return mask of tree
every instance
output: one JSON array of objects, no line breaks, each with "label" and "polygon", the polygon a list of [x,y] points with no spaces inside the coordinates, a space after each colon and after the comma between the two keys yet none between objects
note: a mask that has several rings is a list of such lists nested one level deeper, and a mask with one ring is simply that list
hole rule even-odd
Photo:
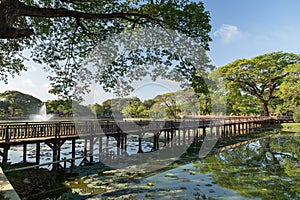
[{"label": "tree", "polygon": [[198,99],[199,98],[191,88],[190,89],[180,90],[159,95],[158,95],[154,98],[155,104],[151,107],[150,111],[150,115],[154,116],[167,117],[171,119],[177,119],[184,116],[189,116],[194,115],[192,116],[199,114],[200,108],[199,104]]},{"label": "tree", "polygon": [[[220,72],[227,81],[227,87],[233,94],[235,90],[236,91],[241,93],[241,98],[246,98],[246,95],[250,95],[251,97],[255,97],[260,104],[265,116],[269,116],[269,104],[273,99],[277,98],[276,93],[279,89],[279,87],[284,80],[290,73],[285,69],[300,62],[300,56],[292,53],[277,52],[273,52],[255,57],[251,59],[239,59],[235,61],[219,68]],[[236,99],[236,101],[240,101],[240,99]]]},{"label": "tree", "polygon": [[38,99],[30,95],[21,93],[22,92],[14,91],[7,91],[3,93],[0,93],[0,109],[3,115],[9,115],[13,117],[17,115],[28,115],[37,113],[42,103],[41,100]]},{"label": "tree", "polygon": [[179,116],[180,110],[181,112],[180,107],[178,103],[178,100],[176,92],[172,92],[168,93],[156,96],[155,98],[157,102],[160,102],[161,108],[165,109],[166,115],[169,117],[167,118],[176,119],[180,118]]},{"label": "tree", "polygon": [[285,69],[285,70],[288,74],[284,79],[284,80],[280,86],[280,88],[278,92],[278,96],[279,96],[283,103],[281,109],[283,109],[283,112],[294,111],[299,105],[300,107],[300,64],[296,63],[295,65],[292,65]]},{"label": "tree", "polygon": [[150,110],[153,105],[155,104],[155,100],[153,99],[147,99],[149,100],[145,100],[142,104],[147,110]]},{"label": "tree", "polygon": [[[49,78],[52,88],[49,92],[65,97],[69,97],[77,86],[81,92],[86,91],[92,78],[107,87],[113,87],[117,79],[121,76],[128,75],[126,61],[119,63],[120,59],[144,61],[150,63],[156,62],[170,64],[172,59],[181,63],[177,70],[187,76],[194,74],[197,67],[186,58],[167,50],[156,48],[137,49],[121,56],[106,67],[106,74],[94,76],[92,72],[82,68],[84,60],[91,52],[100,43],[124,31],[135,30],[139,27],[152,28],[158,27],[175,31],[177,33],[183,34],[195,41],[198,45],[209,50],[208,44],[211,40],[209,33],[211,29],[209,12],[205,10],[203,3],[189,0],[178,1],[172,0],[149,0],[145,1],[137,0],[122,1],[106,0],[83,1],[75,0],[0,0],[0,7],[0,80],[6,82],[9,74],[13,76],[28,68],[23,62],[25,58],[24,49],[32,53],[27,57],[40,64],[49,72]],[[85,84],[78,86],[76,80]],[[81,74],[87,74],[84,78]]]},{"label": "tree", "polygon": [[73,102],[69,100],[53,100],[51,101],[47,101],[47,105],[46,103],[47,108],[47,112],[52,113],[54,113],[58,115],[58,116],[62,116],[71,115],[72,113],[72,106]]},{"label": "tree", "polygon": [[89,107],[93,114],[99,116],[104,116],[104,110],[102,106],[100,104],[96,103],[96,104],[89,105]]},{"label": "tree", "polygon": [[103,116],[106,117],[112,117],[112,99],[109,99],[105,101],[102,103],[103,112]]},{"label": "tree", "polygon": [[148,111],[144,106],[140,100],[140,99],[136,97],[132,97],[134,98],[129,99],[127,104],[122,110],[122,114],[127,117],[133,117],[131,118],[138,117],[149,117],[148,112]]}]

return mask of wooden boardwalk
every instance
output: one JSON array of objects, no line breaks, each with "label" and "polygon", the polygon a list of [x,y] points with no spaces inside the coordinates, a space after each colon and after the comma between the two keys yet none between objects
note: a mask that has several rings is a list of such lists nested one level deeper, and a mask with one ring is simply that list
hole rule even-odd
[{"label": "wooden boardwalk", "polygon": [[[11,146],[18,145],[23,145],[23,161],[26,162],[27,144],[36,144],[36,164],[40,163],[40,144],[45,142],[53,151],[53,162],[61,161],[60,150],[62,145],[68,140],[72,140],[72,151],[71,149],[72,158],[75,158],[75,144],[77,139],[85,139],[85,153],[88,148],[91,155],[89,160],[93,163],[93,145],[99,144],[99,150],[106,149],[102,147],[108,144],[108,138],[113,137],[117,142],[117,147],[126,151],[127,147],[127,139],[129,135],[134,135],[138,137],[138,153],[143,153],[142,146],[142,141],[145,134],[152,134],[153,140],[153,145],[152,150],[155,151],[161,148],[160,141],[163,141],[165,146],[169,144],[180,145],[185,145],[188,141],[203,138],[208,134],[217,137],[221,139],[233,137],[245,134],[254,134],[257,130],[277,121],[268,117],[204,117],[202,118],[188,119],[172,121],[115,121],[85,120],[77,121],[76,123],[68,121],[53,121],[40,123],[34,122],[22,122],[0,123],[0,148],[2,148],[0,155],[2,158],[2,163],[6,165],[8,158],[8,152]],[[102,138],[106,137],[106,144],[103,144]],[[59,164],[56,166],[53,165],[54,170],[59,168]]]}]

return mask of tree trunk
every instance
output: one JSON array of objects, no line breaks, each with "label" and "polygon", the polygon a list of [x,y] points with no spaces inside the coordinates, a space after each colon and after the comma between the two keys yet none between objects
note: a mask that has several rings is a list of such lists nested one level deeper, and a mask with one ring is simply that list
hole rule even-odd
[{"label": "tree trunk", "polygon": [[262,104],[262,108],[264,112],[264,114],[262,115],[266,116],[270,116],[269,110],[268,107],[268,101],[263,101],[261,102]]}]

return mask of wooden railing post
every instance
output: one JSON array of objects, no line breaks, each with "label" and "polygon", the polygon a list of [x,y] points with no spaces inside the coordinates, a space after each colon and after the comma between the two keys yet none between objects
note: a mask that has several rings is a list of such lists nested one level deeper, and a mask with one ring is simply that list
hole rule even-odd
[{"label": "wooden railing post", "polygon": [[25,138],[27,138],[27,134],[28,130],[27,131],[28,127],[28,122],[25,123],[24,137]]},{"label": "wooden railing post", "polygon": [[10,125],[7,125],[5,131],[5,139],[6,143],[9,143],[10,141],[9,126]]},{"label": "wooden railing post", "polygon": [[56,138],[60,137],[60,130],[61,122],[58,122],[56,125],[55,136]]}]

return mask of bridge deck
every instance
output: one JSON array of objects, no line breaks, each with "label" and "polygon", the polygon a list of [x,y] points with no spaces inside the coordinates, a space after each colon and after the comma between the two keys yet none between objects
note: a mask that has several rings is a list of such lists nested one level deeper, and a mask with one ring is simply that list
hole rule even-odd
[{"label": "bridge deck", "polygon": [[246,123],[262,123],[271,119],[264,117],[227,117],[209,118],[205,118],[191,119],[187,120],[167,121],[102,121],[90,120],[78,122],[51,122],[36,123],[38,122],[22,122],[0,123],[0,145],[11,144],[15,144],[25,142],[27,143],[41,141],[41,142],[53,139],[66,139],[91,137],[108,136],[118,137],[123,134],[127,134],[138,135],[146,133],[151,133],[156,134],[163,131],[169,131],[181,129],[223,126]]}]

